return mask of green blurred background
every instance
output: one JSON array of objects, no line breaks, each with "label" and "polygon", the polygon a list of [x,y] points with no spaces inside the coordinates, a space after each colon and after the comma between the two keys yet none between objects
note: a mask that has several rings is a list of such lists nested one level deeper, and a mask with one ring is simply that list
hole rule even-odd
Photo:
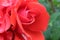
[{"label": "green blurred background", "polygon": [[50,15],[50,19],[47,31],[45,32],[44,32],[46,40],[60,40],[60,0],[39,0],[40,3],[44,5],[47,9],[47,11],[48,11]]}]

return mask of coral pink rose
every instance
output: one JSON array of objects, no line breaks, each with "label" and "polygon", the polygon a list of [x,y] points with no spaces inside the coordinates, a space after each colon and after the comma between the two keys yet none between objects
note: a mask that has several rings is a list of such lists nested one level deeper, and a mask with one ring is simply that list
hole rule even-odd
[{"label": "coral pink rose", "polygon": [[[22,37],[26,40],[44,40],[43,32],[47,29],[49,19],[49,15],[48,12],[47,12],[45,7],[41,4],[36,1],[31,1],[25,0],[27,1],[24,1],[19,4],[17,2],[17,5],[13,7],[15,8],[11,9],[14,11],[16,17],[17,23],[16,32],[19,34],[21,34],[21,37]],[[22,39],[23,38],[19,38],[21,39],[22,40]],[[18,37],[17,38],[19,39]],[[18,39],[16,39],[16,40],[17,40]]]},{"label": "coral pink rose", "polygon": [[[2,5],[2,6],[0,6],[1,8],[0,8],[0,24],[1,24],[1,27],[0,27],[1,30],[0,31],[1,34],[0,34],[0,38],[1,40],[45,40],[45,38],[43,34],[44,31],[46,31],[48,25],[48,22],[49,22],[49,15],[46,9],[42,4],[39,3],[38,0],[15,0],[15,1],[14,0],[12,1],[12,0],[3,0],[4,1],[0,0],[0,5]],[[4,34],[4,33],[6,33]],[[5,2],[4,2],[5,1]],[[9,35],[8,35],[9,34]],[[8,37],[9,36],[9,37]]]},{"label": "coral pink rose", "polygon": [[16,1],[12,0],[0,0],[0,33],[2,33],[6,31],[10,28],[11,24],[10,13],[11,15],[11,8],[13,4],[14,6],[17,1],[17,0]]}]

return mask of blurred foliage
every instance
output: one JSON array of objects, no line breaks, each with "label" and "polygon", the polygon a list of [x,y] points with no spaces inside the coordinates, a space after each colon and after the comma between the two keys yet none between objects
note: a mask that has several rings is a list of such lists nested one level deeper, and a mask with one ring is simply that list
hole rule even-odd
[{"label": "blurred foliage", "polygon": [[46,38],[46,40],[60,40],[60,0],[39,0],[39,2],[45,6],[50,15],[50,20],[47,31],[44,33]]}]

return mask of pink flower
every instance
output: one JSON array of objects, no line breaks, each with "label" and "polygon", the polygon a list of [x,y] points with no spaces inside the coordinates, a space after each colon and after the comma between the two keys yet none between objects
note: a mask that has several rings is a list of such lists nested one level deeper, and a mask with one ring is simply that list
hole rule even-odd
[{"label": "pink flower", "polygon": [[[21,34],[25,40],[26,39],[26,40],[44,40],[44,37],[42,32],[44,32],[47,29],[47,26],[48,26],[49,16],[48,12],[46,11],[46,8],[42,4],[39,3],[34,1],[28,1],[29,0],[24,1],[18,5],[18,4],[15,6],[15,8],[13,8],[14,12],[16,16],[17,24],[18,26],[16,27],[16,30],[17,30],[18,34]],[[22,38],[20,38],[22,40]],[[15,10],[14,9],[15,9]],[[17,39],[16,39],[17,40]]]},{"label": "pink flower", "polygon": [[12,0],[14,1],[11,0],[0,0],[0,33],[2,33],[6,31],[10,28],[11,24],[10,13],[11,15],[11,8],[14,4],[15,6],[14,2],[16,3],[18,1],[16,0],[17,1]]},{"label": "pink flower", "polygon": [[0,33],[2,33],[6,31],[10,28],[10,18],[8,12],[9,9],[5,7],[4,6],[1,10],[0,8]]},{"label": "pink flower", "polygon": [[[4,0],[2,1],[0,0],[0,4],[2,5],[0,6],[1,8],[0,8],[0,24],[1,24],[1,28],[0,28],[1,30],[0,30],[1,36],[0,37],[1,40],[44,40],[45,39],[43,33],[44,31],[46,31],[48,25],[48,22],[49,22],[49,15],[46,9],[43,5],[39,3],[38,0],[15,0],[15,1],[14,0],[13,1],[12,0]],[[9,36],[9,37],[6,37]],[[4,33],[6,33],[4,34]],[[7,34],[5,35],[5,34]],[[6,4],[6,5],[5,5]],[[3,34],[4,34],[4,35]],[[8,35],[9,34],[9,35]]]}]

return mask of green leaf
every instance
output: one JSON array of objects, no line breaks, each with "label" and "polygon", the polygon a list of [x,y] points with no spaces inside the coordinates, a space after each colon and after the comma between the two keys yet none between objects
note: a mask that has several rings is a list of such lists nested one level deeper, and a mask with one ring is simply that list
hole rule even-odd
[{"label": "green leaf", "polygon": [[51,16],[50,23],[51,24],[56,21],[57,17],[60,16],[60,12],[55,12],[57,13],[53,13]]}]

